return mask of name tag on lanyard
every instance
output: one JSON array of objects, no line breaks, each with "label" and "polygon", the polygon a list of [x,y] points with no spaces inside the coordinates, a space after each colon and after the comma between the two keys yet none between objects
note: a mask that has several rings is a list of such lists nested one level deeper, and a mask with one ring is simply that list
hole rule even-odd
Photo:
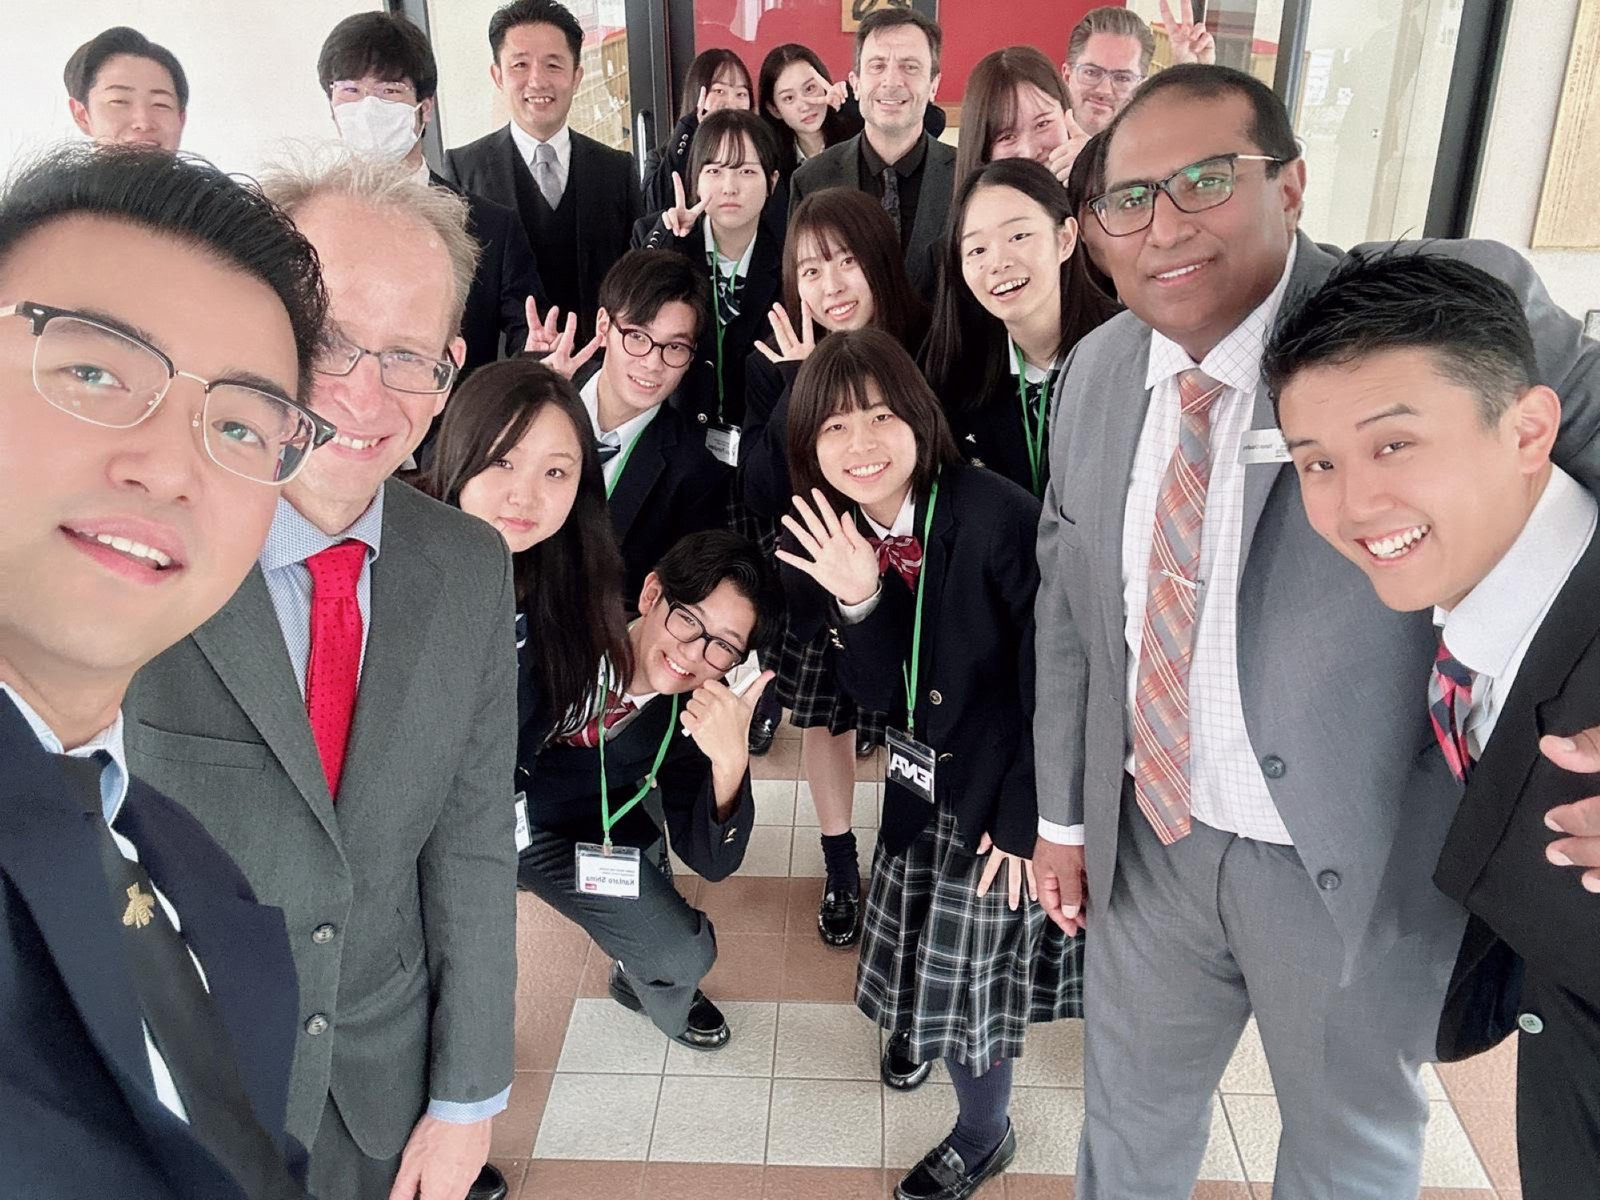
[{"label": "name tag on lanyard", "polygon": [[729,424],[714,424],[707,427],[706,442],[708,450],[718,461],[730,467],[738,468],[739,462],[740,428]]},{"label": "name tag on lanyard", "polygon": [[884,788],[901,791],[920,801],[931,805],[935,803],[935,783],[936,755],[932,749],[906,733],[891,728],[886,731],[888,753]]},{"label": "name tag on lanyard", "polygon": [[579,843],[575,848],[576,891],[583,894],[620,898],[637,899],[640,893],[641,863],[640,852],[636,847],[612,846],[609,850],[602,845]]}]

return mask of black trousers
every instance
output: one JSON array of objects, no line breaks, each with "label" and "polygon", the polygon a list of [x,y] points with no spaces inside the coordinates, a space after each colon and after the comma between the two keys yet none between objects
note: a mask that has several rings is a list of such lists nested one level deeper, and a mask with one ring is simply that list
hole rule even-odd
[{"label": "black trousers", "polygon": [[[1526,973],[1520,1010],[1523,1031],[1518,1042],[1517,1137],[1524,1200],[1600,1200],[1600,1008],[1558,984],[1529,964]],[[1596,953],[1595,947],[1573,947],[1573,953]],[[1531,1033],[1529,1017],[1537,1018],[1542,1027]]]}]

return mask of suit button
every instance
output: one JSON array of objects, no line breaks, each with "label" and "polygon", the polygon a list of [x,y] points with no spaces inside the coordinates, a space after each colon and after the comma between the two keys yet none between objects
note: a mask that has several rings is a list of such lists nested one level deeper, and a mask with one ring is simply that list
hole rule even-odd
[{"label": "suit button", "polygon": [[1536,1035],[1542,1032],[1544,1028],[1543,1020],[1536,1014],[1530,1012],[1526,1012],[1519,1015],[1517,1022],[1520,1029],[1527,1034]]},{"label": "suit button", "polygon": [[704,413],[697,413],[697,420],[699,424],[704,425],[708,424],[708,416]]},{"label": "suit button", "polygon": [[325,923],[318,926],[314,929],[311,936],[314,943],[321,945],[327,944],[333,940],[336,931],[334,925]]},{"label": "suit button", "polygon": [[304,1028],[306,1033],[311,1036],[320,1036],[328,1030],[329,1023],[325,1015],[318,1013],[312,1015],[305,1023]]},{"label": "suit button", "polygon": [[931,704],[936,705],[942,704],[942,694],[937,690],[931,690],[929,694],[929,700]]},{"label": "suit button", "polygon": [[1323,870],[1316,877],[1317,886],[1323,891],[1330,892],[1338,890],[1342,882],[1341,876],[1336,871],[1330,870]]},{"label": "suit button", "polygon": [[1286,765],[1282,759],[1274,755],[1269,755],[1261,760],[1261,767],[1266,777],[1270,779],[1280,779],[1286,774]]}]

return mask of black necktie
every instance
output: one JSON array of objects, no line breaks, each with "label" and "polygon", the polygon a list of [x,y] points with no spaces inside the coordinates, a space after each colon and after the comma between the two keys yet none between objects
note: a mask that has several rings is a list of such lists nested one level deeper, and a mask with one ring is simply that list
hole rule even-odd
[{"label": "black necktie", "polygon": [[197,971],[186,944],[166,916],[145,869],[121,854],[104,819],[100,777],[108,756],[102,751],[89,758],[57,757],[67,781],[75,789],[97,843],[114,910],[120,911],[124,949],[145,1024],[170,1073],[195,1136],[253,1200],[304,1200],[306,1193],[291,1177],[275,1141],[258,1120],[234,1064],[232,1042]]},{"label": "black necktie", "polygon": [[882,206],[890,218],[898,235],[902,234],[900,200],[897,173],[893,167],[885,167],[881,173],[883,183]]},{"label": "black necktie", "polygon": [[603,438],[597,438],[595,444],[598,457],[602,467],[611,459],[620,453],[621,446],[613,443]]}]

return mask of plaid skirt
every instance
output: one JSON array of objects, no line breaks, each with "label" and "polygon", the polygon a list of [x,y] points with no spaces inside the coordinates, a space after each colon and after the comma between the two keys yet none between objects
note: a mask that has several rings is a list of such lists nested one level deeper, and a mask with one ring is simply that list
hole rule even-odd
[{"label": "plaid skirt", "polygon": [[829,631],[824,627],[810,643],[800,640],[786,626],[776,662],[770,665],[776,672],[774,689],[779,699],[790,712],[790,723],[799,728],[826,727],[831,734],[838,735],[855,730],[874,747],[885,744],[886,714],[862,710],[839,689],[833,665],[833,651]]},{"label": "plaid skirt", "polygon": [[1025,901],[1015,913],[1007,907],[1006,873],[1003,868],[985,897],[975,895],[987,855],[973,855],[958,843],[954,815],[942,807],[904,854],[890,857],[880,843],[874,861],[864,917],[856,987],[856,1005],[884,1029],[910,1032],[910,1056],[919,1063],[949,1056],[979,1074],[998,1061],[1022,1056],[1027,1024],[1083,1015],[1083,938],[1069,937],[1046,917],[1040,904]]}]

